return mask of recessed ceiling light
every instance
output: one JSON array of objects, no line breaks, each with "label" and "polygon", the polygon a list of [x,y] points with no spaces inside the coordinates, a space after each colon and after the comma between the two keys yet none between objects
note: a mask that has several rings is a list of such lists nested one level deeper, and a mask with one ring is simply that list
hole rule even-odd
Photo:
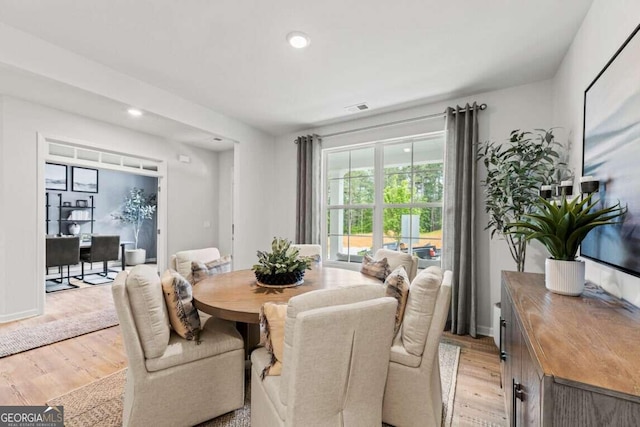
[{"label": "recessed ceiling light", "polygon": [[139,117],[143,115],[143,113],[141,110],[134,108],[129,108],[127,111],[130,115],[135,117]]},{"label": "recessed ceiling light", "polygon": [[407,153],[411,152],[411,148],[407,147],[403,148],[403,150],[406,154]]},{"label": "recessed ceiling light", "polygon": [[288,34],[286,38],[290,45],[295,48],[300,49],[307,47],[310,43],[310,39],[305,33],[297,31],[293,31]]}]

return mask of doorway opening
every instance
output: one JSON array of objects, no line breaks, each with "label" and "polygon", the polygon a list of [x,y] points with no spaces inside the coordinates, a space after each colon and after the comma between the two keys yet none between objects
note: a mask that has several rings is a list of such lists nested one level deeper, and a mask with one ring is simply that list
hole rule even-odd
[{"label": "doorway opening", "polygon": [[[44,284],[38,303],[38,313],[44,313],[45,290],[54,291],[74,287],[110,282],[126,264],[150,263],[160,271],[166,266],[166,193],[161,190],[167,186],[165,161],[135,154],[110,151],[87,142],[38,135],[38,200],[37,267],[39,283]],[[79,251],[69,251],[67,259],[55,245],[69,245],[71,239],[79,245]],[[130,209],[140,207],[141,200],[146,208],[143,221],[135,221]],[[146,253],[140,257],[141,249]]]}]

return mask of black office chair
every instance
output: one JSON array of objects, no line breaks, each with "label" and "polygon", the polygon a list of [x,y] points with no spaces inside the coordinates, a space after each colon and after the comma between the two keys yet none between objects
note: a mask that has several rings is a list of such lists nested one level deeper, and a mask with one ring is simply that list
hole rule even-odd
[{"label": "black office chair", "polygon": [[[116,235],[97,235],[92,237],[90,249],[82,252],[80,255],[81,269],[81,280],[86,283],[96,285],[112,282],[113,278],[109,277],[108,265],[108,261],[118,260],[120,241],[120,236]],[[85,280],[84,262],[90,263],[99,262],[103,262],[103,271],[99,273],[93,273],[87,274],[93,276],[101,276],[96,280],[91,279]]]},{"label": "black office chair", "polygon": [[[79,237],[46,237],[46,263],[47,275],[50,267],[58,267],[60,274],[60,279],[51,279],[46,281],[46,291],[51,292],[64,289],[77,288],[78,286],[70,283],[70,279],[69,266],[78,264],[80,255],[80,244]],[[67,266],[66,283],[64,275],[64,266]]]}]

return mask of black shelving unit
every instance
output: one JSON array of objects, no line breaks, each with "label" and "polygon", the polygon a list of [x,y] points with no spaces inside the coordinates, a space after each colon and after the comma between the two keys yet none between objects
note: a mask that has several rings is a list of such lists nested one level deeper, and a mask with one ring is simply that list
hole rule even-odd
[{"label": "black shelving unit", "polygon": [[50,193],[46,192],[46,205],[45,203],[46,211],[46,235],[49,235],[49,225],[50,221],[49,212],[50,205],[49,198],[49,194]]},{"label": "black shelving unit", "polygon": [[[58,233],[63,235],[63,224],[66,225],[73,223],[90,223],[91,233],[93,235],[94,227],[94,196],[88,196],[90,201],[88,206],[63,206],[62,198],[62,194],[58,193],[58,226]],[[90,219],[85,220],[71,219],[63,219],[63,211],[68,217],[68,212],[73,210],[89,210],[90,214]],[[47,192],[47,234],[49,229],[48,225],[50,221],[49,216],[49,195]]]}]

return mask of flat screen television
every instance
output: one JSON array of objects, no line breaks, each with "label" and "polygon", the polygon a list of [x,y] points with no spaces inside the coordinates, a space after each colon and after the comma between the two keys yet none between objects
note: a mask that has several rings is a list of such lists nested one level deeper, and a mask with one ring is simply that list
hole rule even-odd
[{"label": "flat screen television", "polygon": [[619,202],[629,210],[621,223],[599,227],[591,231],[581,245],[581,256],[616,268],[640,277],[640,35],[638,26],[585,91],[584,100],[583,157],[583,176],[591,176],[599,181],[599,194],[594,195],[594,200],[599,199],[601,204],[610,206]]}]

